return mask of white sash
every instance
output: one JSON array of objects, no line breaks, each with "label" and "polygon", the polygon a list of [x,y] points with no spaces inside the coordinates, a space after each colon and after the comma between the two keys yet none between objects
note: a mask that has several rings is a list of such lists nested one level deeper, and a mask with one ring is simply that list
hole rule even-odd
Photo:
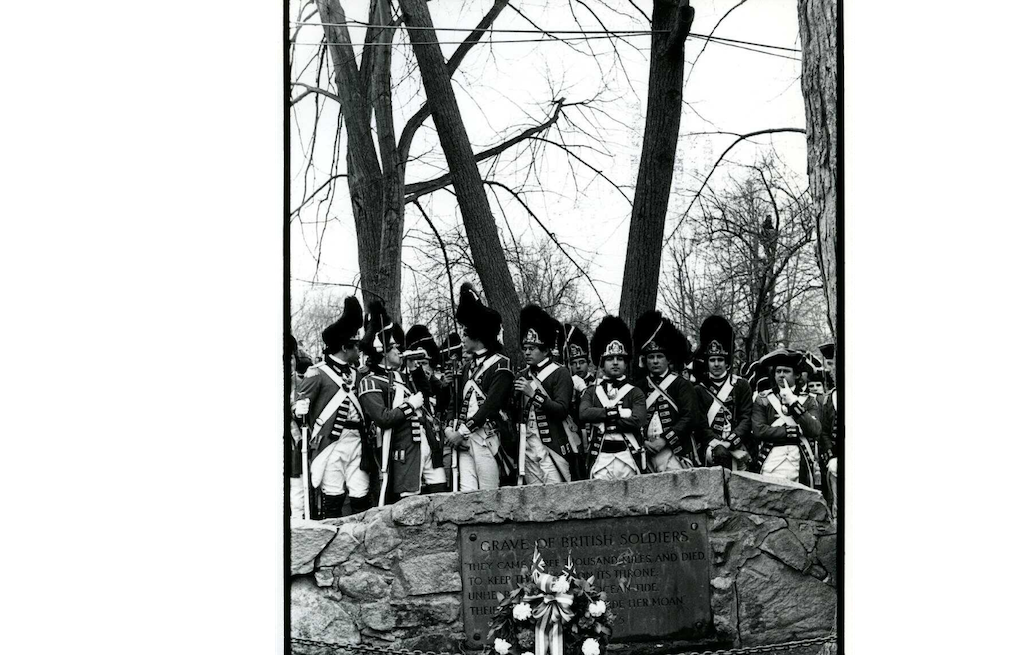
[{"label": "white sash", "polygon": [[316,418],[310,438],[310,443],[316,443],[316,439],[326,422],[339,408],[347,397],[351,399],[350,406],[355,408],[361,421],[363,417],[361,407],[351,387],[326,364],[321,364],[317,367],[326,374],[338,385],[339,389]]},{"label": "white sash", "polygon": [[[561,422],[569,440],[572,452],[577,453],[582,443],[578,427],[570,415]],[[554,362],[550,362],[537,374],[536,378],[539,382],[537,386],[540,394],[546,398],[551,398],[542,383],[547,377],[560,367]],[[531,414],[535,411],[532,406],[530,409]]]},{"label": "white sash", "polygon": [[665,377],[663,387],[655,382],[649,375],[648,378],[653,388],[652,392],[647,396],[646,404],[649,410],[655,403],[658,396],[663,396],[673,409],[678,412],[678,406],[669,395],[661,389],[667,388],[679,377],[674,372]]},{"label": "white sash", "polygon": [[486,359],[472,375],[463,388],[463,399],[467,404],[467,416],[471,416],[475,414],[479,407],[479,402],[487,396],[479,385],[479,382],[485,372],[500,360],[501,355],[496,352]]},{"label": "white sash", "polygon": [[[598,383],[595,386],[595,394],[602,406],[608,409],[619,406],[620,401],[634,388],[631,384],[627,383],[622,386],[619,390],[620,392],[614,400],[607,397],[602,384]],[[635,449],[641,448],[636,442],[635,438],[630,434],[622,434],[622,437],[630,442]]]},{"label": "white sash", "polygon": [[[766,396],[778,415],[778,417],[772,424],[772,426],[791,425],[798,425],[795,420],[791,415],[782,415],[782,409],[781,402],[774,392]],[[799,436],[799,440],[808,455],[812,457],[816,457],[816,450],[812,448],[808,440],[803,434],[801,429]],[[813,458],[808,466],[814,467],[816,463]],[[798,397],[798,401],[803,405],[804,401]]]},{"label": "white sash", "polygon": [[838,399],[837,390],[833,390],[831,394],[833,405],[835,411],[838,412]]},{"label": "white sash", "polygon": [[713,401],[707,412],[707,422],[710,427],[719,412],[725,409],[725,403],[728,399],[734,387],[734,376],[730,375],[717,394],[713,394]]}]

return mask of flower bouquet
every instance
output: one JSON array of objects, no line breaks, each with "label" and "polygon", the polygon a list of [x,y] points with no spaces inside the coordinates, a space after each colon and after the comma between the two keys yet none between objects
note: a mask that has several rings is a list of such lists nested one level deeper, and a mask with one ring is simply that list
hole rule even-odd
[{"label": "flower bouquet", "polygon": [[615,618],[615,614],[607,610],[607,593],[595,589],[593,576],[585,579],[577,575],[570,554],[564,567],[558,575],[545,573],[545,563],[535,545],[532,566],[521,569],[524,580],[517,585],[508,596],[498,593],[499,605],[490,622],[486,655],[601,655],[612,636],[611,625]]}]

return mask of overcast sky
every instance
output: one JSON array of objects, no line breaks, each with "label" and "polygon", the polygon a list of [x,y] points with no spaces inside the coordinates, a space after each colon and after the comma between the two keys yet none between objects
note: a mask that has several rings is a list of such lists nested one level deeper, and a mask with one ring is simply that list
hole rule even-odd
[{"label": "overcast sky", "polygon": [[[635,48],[618,43],[619,59],[614,58],[609,40],[576,42],[583,55],[559,42],[477,45],[454,78],[456,95],[472,144],[479,151],[528,126],[545,120],[554,96],[577,102],[602,93],[600,107],[608,116],[588,112],[604,152],[580,151],[631,197],[641,148],[646,100],[650,36],[628,38]],[[674,191],[665,232],[670,232],[715,159],[734,137],[686,135],[706,131],[746,132],[775,127],[805,127],[798,52],[775,51],[789,59],[709,42],[695,67],[688,65]],[[581,168],[574,181],[565,155],[550,147],[528,179],[510,156],[500,160],[496,175],[511,186],[527,181],[530,207],[590,271],[606,307],[614,313],[618,306],[631,209],[618,190]],[[312,207],[292,223],[292,279],[352,284],[358,274],[353,222],[346,186],[339,184],[327,226],[316,222]],[[796,0],[748,0],[719,25],[715,36],[799,49]],[[401,81],[394,94],[397,132],[423,100],[409,46],[397,48],[392,74]],[[435,177],[446,166],[431,125],[419,130],[411,154],[418,159],[408,167],[407,184]],[[307,100],[297,105],[292,132],[293,207],[303,197],[304,151],[311,130],[313,105]],[[473,28],[492,3],[488,0],[430,2],[435,27]],[[545,29],[580,30],[564,2],[518,2],[513,5]],[[759,138],[758,144],[773,145],[800,185],[805,185],[806,148],[803,135],[785,134]],[[693,33],[707,34],[736,1],[694,0]],[[459,220],[452,194],[438,192],[422,200],[442,230]],[[513,230],[529,239],[547,239],[509,197],[501,197]],[[631,16],[618,16],[593,4],[610,30],[650,29],[634,9]],[[532,26],[509,7],[497,19],[494,28],[525,29]],[[732,150],[729,160],[749,162],[766,148],[747,143]],[[419,256],[407,247],[403,254],[403,286],[408,287]],[[349,20],[366,21],[366,2],[344,2]],[[297,40],[303,44],[317,44],[322,34],[318,27],[305,27]],[[707,42],[692,37],[686,41],[686,60],[691,63]],[[406,230],[428,228],[412,206],[406,213]],[[602,29],[598,22],[573,5],[584,29]],[[312,285],[292,281],[293,308]],[[303,64],[316,48],[312,45],[299,45],[295,59]],[[330,161],[318,157],[316,180],[325,180]],[[438,31],[440,41],[460,41],[467,33]],[[330,101],[323,106],[327,126],[336,121],[335,109]],[[538,35],[493,34],[492,40],[534,38]],[[713,180],[728,180],[729,168],[720,167]],[[573,143],[594,143],[579,134],[565,136]],[[352,28],[352,39],[360,44],[364,30]],[[319,265],[315,257],[317,239],[323,245]],[[458,45],[441,45],[447,58]],[[566,116],[585,124],[583,115],[577,112]],[[407,35],[399,32],[397,42],[408,43]],[[586,54],[591,46],[598,57]]]}]

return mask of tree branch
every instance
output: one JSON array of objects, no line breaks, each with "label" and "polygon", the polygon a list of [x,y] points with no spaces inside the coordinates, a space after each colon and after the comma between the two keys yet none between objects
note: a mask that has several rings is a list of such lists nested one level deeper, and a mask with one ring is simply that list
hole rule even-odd
[{"label": "tree branch", "polygon": [[[508,140],[474,155],[474,161],[480,162],[495,156],[515,145],[540,133],[544,132],[556,122],[561,114],[564,98],[560,98],[554,101],[555,109],[551,117],[543,123],[528,129]],[[447,173],[436,178],[422,182],[407,184],[405,202],[410,203],[422,196],[430,193],[451,184],[451,174]]]}]

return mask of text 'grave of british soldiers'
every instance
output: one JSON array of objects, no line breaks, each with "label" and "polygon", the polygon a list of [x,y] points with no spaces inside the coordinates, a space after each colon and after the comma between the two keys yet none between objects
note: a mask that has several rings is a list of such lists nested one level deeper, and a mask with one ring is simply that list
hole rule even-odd
[{"label": "text 'grave of british soldiers'", "polygon": [[649,516],[495,525],[473,525],[459,527],[464,624],[469,645],[478,647],[486,637],[490,620],[500,597],[522,580],[522,567],[529,568],[535,545],[554,574],[561,570],[570,556],[581,577],[594,576],[594,585],[608,593],[608,607],[621,617],[614,636],[615,641],[668,637],[692,639],[707,635],[712,625],[710,590],[711,557],[707,537],[707,520],[703,514],[684,513],[672,516]]}]

